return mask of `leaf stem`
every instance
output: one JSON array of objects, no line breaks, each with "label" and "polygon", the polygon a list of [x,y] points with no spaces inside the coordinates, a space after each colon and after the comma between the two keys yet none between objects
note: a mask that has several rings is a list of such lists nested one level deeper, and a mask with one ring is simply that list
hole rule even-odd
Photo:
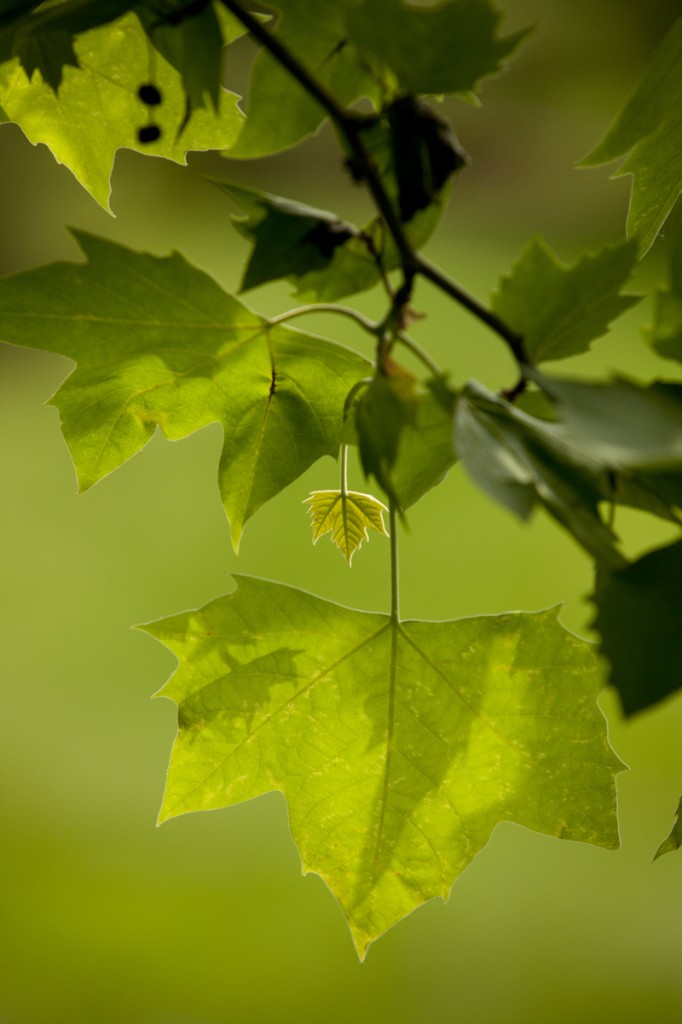
[{"label": "leaf stem", "polygon": [[299,316],[318,313],[334,313],[348,317],[352,319],[367,332],[376,335],[380,326],[358,311],[350,307],[329,303],[311,304],[297,307],[269,319],[269,324],[273,326]]},{"label": "leaf stem", "polygon": [[396,339],[400,342],[418,358],[431,372],[435,376],[441,376],[442,372],[440,368],[425,350],[413,339],[403,332],[397,332]]},{"label": "leaf stem", "polygon": [[392,623],[397,626],[400,622],[399,601],[399,564],[397,530],[397,513],[396,502],[390,498],[389,505],[390,543],[391,573],[391,603],[390,618]]},{"label": "leaf stem", "polygon": [[348,444],[342,444],[340,451],[341,471],[340,490],[343,497],[347,496],[347,480],[348,458]]}]

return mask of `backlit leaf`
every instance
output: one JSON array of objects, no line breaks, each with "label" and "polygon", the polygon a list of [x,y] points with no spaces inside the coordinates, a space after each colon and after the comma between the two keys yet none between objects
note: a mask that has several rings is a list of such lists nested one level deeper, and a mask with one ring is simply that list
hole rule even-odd
[{"label": "backlit leaf", "polygon": [[368,537],[368,528],[388,536],[383,519],[383,513],[387,510],[386,506],[371,495],[359,492],[334,490],[316,490],[305,500],[310,506],[309,511],[311,515],[314,543],[328,532],[332,534],[332,540],[344,555],[350,565],[354,554]]},{"label": "backlit leaf", "polygon": [[643,78],[597,147],[583,162],[583,166],[593,166],[627,156],[615,175],[633,175],[631,203],[628,218],[628,234],[637,237],[641,251],[645,252],[652,244],[682,189],[682,18],[672,27]]},{"label": "backlit leaf", "polygon": [[509,275],[503,276],[492,298],[492,308],[507,324],[523,337],[525,348],[531,360],[537,363],[569,357],[587,351],[591,341],[606,333],[610,322],[638,301],[638,297],[621,295],[620,291],[632,272],[637,256],[635,243],[607,245],[595,253],[586,255],[570,266],[563,265],[542,239],[535,237],[523,251]]},{"label": "backlit leaf", "polygon": [[65,66],[58,96],[37,72],[30,81],[17,58],[0,65],[0,104],[10,120],[16,122],[31,142],[47,144],[57,161],[66,165],[89,193],[108,210],[111,171],[116,150],[123,147],[185,163],[187,151],[224,148],[236,138],[243,120],[236,95],[221,89],[219,110],[195,109],[180,136],[186,117],[185,92],[181,74],[154,51],[154,81],[164,100],[154,111],[154,121],[162,131],[158,141],[147,144],[139,142],[136,132],[148,122],[149,111],[137,96],[138,87],[150,78],[150,42],[135,14],[129,14],[115,22],[84,33],[75,39],[74,47],[79,67]]},{"label": "backlit leaf", "polygon": [[178,704],[179,732],[173,749],[160,821],[191,811],[225,807],[277,789],[287,797],[291,830],[300,852],[304,871],[318,873],[339,900],[361,956],[372,941],[431,896],[446,898],[455,879],[485,844],[498,821],[510,820],[549,835],[617,848],[615,774],[623,767],[608,745],[605,722],[595,700],[602,686],[593,647],[560,627],[556,609],[440,622],[393,622],[388,616],[352,611],[290,587],[239,576],[237,591],[201,609],[144,626],[177,656],[180,668],[161,692]]},{"label": "backlit leaf", "polygon": [[177,254],[162,258],[138,253],[91,235],[76,235],[89,262],[82,264],[59,263],[0,280],[0,338],[20,345],[58,352],[74,359],[78,366],[51,401],[60,409],[63,432],[72,453],[82,491],[137,453],[160,428],[168,439],[179,439],[210,423],[220,423],[225,430],[218,479],[236,548],[246,520],[323,454],[338,454],[345,396],[358,378],[365,376],[369,365],[362,357],[336,344],[282,327],[272,327]]}]

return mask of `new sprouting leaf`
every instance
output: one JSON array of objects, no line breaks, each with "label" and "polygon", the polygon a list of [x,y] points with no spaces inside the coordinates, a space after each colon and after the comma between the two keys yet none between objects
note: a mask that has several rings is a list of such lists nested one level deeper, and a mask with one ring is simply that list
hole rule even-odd
[{"label": "new sprouting leaf", "polygon": [[600,636],[600,649],[609,664],[609,681],[619,692],[624,712],[629,715],[654,705],[682,687],[682,634],[680,610],[680,581],[682,577],[682,540],[670,545],[647,554],[632,564],[613,572],[599,574],[593,600],[597,609],[594,626]]},{"label": "new sprouting leaf", "polygon": [[650,341],[656,352],[665,358],[670,358],[682,363],[682,228],[677,231],[670,249],[669,264],[670,268],[669,279],[669,289],[659,290],[655,293],[655,307],[654,324],[647,332]]},{"label": "new sprouting leaf", "polygon": [[74,359],[78,366],[51,401],[60,409],[63,432],[72,453],[82,491],[140,451],[158,428],[170,439],[180,439],[210,423],[221,423],[225,432],[218,480],[236,548],[246,520],[323,454],[338,454],[345,398],[352,385],[368,371],[366,360],[341,346],[285,328],[271,326],[177,254],[163,258],[137,253],[108,241],[80,233],[76,236],[89,262],[83,264],[58,263],[0,280],[0,337],[15,344],[58,352]]},{"label": "new sprouting leaf", "polygon": [[612,497],[609,475],[604,466],[581,451],[562,435],[561,425],[531,417],[486,389],[476,381],[468,383],[458,399],[455,417],[455,445],[458,455],[475,482],[492,497],[523,519],[528,519],[536,505],[541,504],[599,562],[612,567],[619,567],[625,561],[616,546],[616,536],[600,517],[599,503]]},{"label": "new sprouting leaf", "polygon": [[393,72],[402,90],[412,94],[470,93],[477,90],[482,78],[500,71],[504,59],[509,56],[527,32],[523,31],[498,39],[496,32],[501,16],[487,0],[456,0],[426,8],[409,5],[393,0],[362,0],[346,3],[346,24],[349,37],[363,53],[371,54]]},{"label": "new sprouting leaf", "polygon": [[350,565],[354,554],[368,537],[368,528],[388,536],[382,515],[387,509],[385,505],[369,494],[352,491],[330,490],[318,490],[313,492],[304,500],[308,503],[312,522],[314,543],[328,532],[332,534],[332,540],[344,555]]},{"label": "new sprouting leaf", "polygon": [[607,743],[606,724],[595,700],[602,685],[593,648],[561,627],[556,609],[440,622],[401,622],[382,615],[352,611],[290,587],[239,576],[237,591],[203,608],[144,626],[178,657],[179,670],[160,692],[177,703],[179,723],[160,820],[191,811],[224,807],[278,789],[288,798],[291,831],[300,851],[304,872],[319,873],[340,902],[361,956],[372,941],[431,896],[446,898],[455,879],[487,841],[497,822],[507,819],[547,834],[615,849],[618,845],[614,775],[623,767]]},{"label": "new sprouting leaf", "polygon": [[642,80],[595,150],[583,162],[583,166],[594,166],[627,156],[615,175],[631,174],[633,178],[631,201],[627,224],[629,235],[636,236],[642,253],[651,246],[682,189],[682,18],[672,27]]},{"label": "new sprouting leaf", "polygon": [[666,853],[671,852],[682,847],[682,796],[679,802],[673,827],[669,836],[660,845],[653,859],[657,859]]},{"label": "new sprouting leaf", "polygon": [[585,255],[571,266],[563,265],[541,238],[535,238],[524,249],[510,274],[502,277],[492,297],[492,307],[502,320],[523,337],[525,349],[532,362],[539,363],[573,356],[588,350],[590,342],[607,332],[610,322],[638,301],[638,297],[621,295],[620,291],[630,276],[637,258],[635,243],[622,243],[606,246],[594,253]]},{"label": "new sprouting leaf", "polygon": [[[379,106],[383,90],[379,76],[374,74],[368,60],[349,41],[344,18],[345,4],[336,0],[316,0],[313,12],[309,0],[279,0],[274,6],[283,13],[273,31],[288,49],[342,105],[349,105],[361,97],[373,99]],[[229,157],[253,158],[271,154],[290,147],[317,131],[326,116],[325,111],[305,90],[268,52],[261,50],[253,64],[247,104],[249,114],[238,140],[229,150]]]},{"label": "new sprouting leaf", "polygon": [[47,144],[57,161],[66,165],[82,185],[104,207],[108,209],[111,171],[116,150],[123,147],[185,163],[187,151],[224,148],[238,136],[243,119],[236,95],[221,89],[218,110],[194,109],[187,123],[186,97],[182,77],[160,54],[154,53],[155,83],[164,99],[153,116],[161,131],[159,140],[148,145],[138,140],[137,131],[147,123],[148,111],[137,95],[138,87],[149,79],[150,43],[137,17],[130,13],[119,20],[79,35],[73,43],[79,67],[65,66],[58,96],[37,72],[30,81],[17,58],[0,65],[0,104],[10,120],[16,122],[31,142]]}]

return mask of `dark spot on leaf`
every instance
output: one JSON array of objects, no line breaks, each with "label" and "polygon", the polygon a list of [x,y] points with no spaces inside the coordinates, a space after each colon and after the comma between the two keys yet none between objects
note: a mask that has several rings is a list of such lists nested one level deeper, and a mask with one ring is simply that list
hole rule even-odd
[{"label": "dark spot on leaf", "polygon": [[330,259],[333,255],[336,248],[355,236],[353,230],[341,222],[328,222],[320,220],[303,238],[302,242],[314,245],[324,259]]},{"label": "dark spot on leaf", "polygon": [[161,136],[161,130],[157,124],[151,124],[139,128],[137,134],[138,141],[143,144],[149,144],[157,141]]},{"label": "dark spot on leaf", "polygon": [[150,107],[159,105],[162,101],[162,95],[156,86],[151,83],[145,83],[138,88],[138,96],[142,103]]}]

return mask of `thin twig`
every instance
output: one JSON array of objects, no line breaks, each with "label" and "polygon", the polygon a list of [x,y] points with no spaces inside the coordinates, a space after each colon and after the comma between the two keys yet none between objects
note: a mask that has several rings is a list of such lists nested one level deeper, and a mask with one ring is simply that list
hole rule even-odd
[{"label": "thin twig", "polygon": [[366,317],[361,313],[353,308],[330,303],[322,303],[300,306],[271,318],[268,318],[270,327],[300,316],[318,313],[333,313],[346,316],[352,319],[367,332],[376,335],[379,328],[378,324]]}]

